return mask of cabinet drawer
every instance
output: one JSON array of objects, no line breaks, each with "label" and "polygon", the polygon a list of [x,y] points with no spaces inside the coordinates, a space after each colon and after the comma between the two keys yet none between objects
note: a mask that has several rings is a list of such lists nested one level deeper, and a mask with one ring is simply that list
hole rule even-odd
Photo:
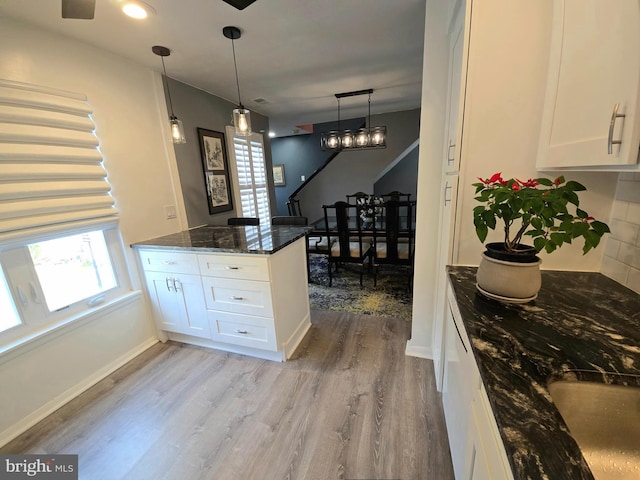
[{"label": "cabinet drawer", "polygon": [[146,271],[155,271],[173,273],[199,274],[197,258],[195,254],[170,251],[150,250],[139,250],[142,267]]},{"label": "cabinet drawer", "polygon": [[211,330],[211,338],[215,341],[272,351],[277,351],[277,346],[273,324],[273,320],[268,318],[252,317],[244,315],[218,311],[208,311],[207,313]]},{"label": "cabinet drawer", "polygon": [[201,275],[206,276],[212,276],[236,279],[258,280],[263,281],[269,281],[269,271],[267,258],[262,256],[244,255],[240,256],[228,255],[197,255],[200,268]]},{"label": "cabinet drawer", "polygon": [[257,281],[239,280],[214,277],[202,277],[202,281],[205,294],[207,309],[212,310],[219,310],[228,312],[267,317],[273,317],[273,311],[270,287],[269,283]]}]

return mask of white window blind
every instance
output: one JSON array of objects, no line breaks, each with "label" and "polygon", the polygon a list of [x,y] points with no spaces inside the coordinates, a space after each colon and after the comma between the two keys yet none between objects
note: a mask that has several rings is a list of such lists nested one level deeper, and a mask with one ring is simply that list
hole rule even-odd
[{"label": "white window blind", "polygon": [[117,218],[117,214],[99,149],[99,142],[94,132],[95,126],[91,117],[92,112],[85,95],[36,85],[0,79],[0,241],[105,222]]},{"label": "white window blind", "polygon": [[261,134],[253,133],[247,137],[235,137],[233,127],[227,127],[228,144],[232,146],[231,155],[236,166],[237,178],[237,196],[239,200],[242,217],[256,217],[260,219],[261,224],[269,224],[271,218],[268,192],[263,139]]}]

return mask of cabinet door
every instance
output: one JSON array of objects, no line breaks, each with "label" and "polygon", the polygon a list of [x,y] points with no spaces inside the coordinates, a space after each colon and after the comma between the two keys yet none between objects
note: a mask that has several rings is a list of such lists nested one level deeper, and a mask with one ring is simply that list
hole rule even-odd
[{"label": "cabinet door", "polygon": [[460,167],[459,142],[459,122],[461,106],[461,100],[464,96],[463,79],[463,59],[465,34],[464,33],[464,8],[461,8],[457,13],[450,36],[450,63],[449,67],[448,110],[448,122],[446,128],[447,133],[444,157],[444,171],[449,172],[458,171]]},{"label": "cabinet door", "polygon": [[446,313],[446,320],[445,365],[442,398],[454,472],[457,479],[464,478],[465,460],[469,417],[474,390],[478,388],[479,376],[466,334],[460,321],[456,322],[452,308],[449,303]]},{"label": "cabinet door", "polygon": [[440,221],[439,255],[436,276],[438,294],[436,300],[436,315],[433,330],[434,366],[437,390],[442,391],[442,387],[444,363],[444,337],[446,310],[448,308],[446,291],[448,283],[447,266],[453,263],[454,229],[459,175],[445,175],[441,183],[442,213]]},{"label": "cabinet door", "polygon": [[210,338],[210,330],[206,315],[206,310],[200,277],[195,275],[179,275],[161,272],[144,272],[151,299],[154,316],[160,329],[172,332],[183,333],[200,337]]},{"label": "cabinet door", "polygon": [[[637,164],[640,139],[640,124],[637,117],[640,80],[640,8],[638,0],[618,0],[611,2],[600,0],[559,0],[554,2],[554,16],[546,100],[537,160],[538,167],[603,166],[622,166]],[[615,117],[616,104],[618,114],[625,117]]]},{"label": "cabinet door", "polygon": [[465,473],[463,478],[473,480],[499,480],[493,477],[482,440],[479,423],[475,413],[475,409],[473,409],[470,416],[469,428],[467,442],[467,459],[465,462]]}]

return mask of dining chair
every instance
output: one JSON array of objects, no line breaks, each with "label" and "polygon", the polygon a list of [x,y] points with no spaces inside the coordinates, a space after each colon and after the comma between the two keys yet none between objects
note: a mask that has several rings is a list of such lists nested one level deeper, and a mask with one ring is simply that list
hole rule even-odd
[{"label": "dining chair", "polygon": [[347,203],[351,205],[353,205],[357,204],[357,199],[365,197],[369,197],[369,194],[360,191],[355,193],[346,195]]},{"label": "dining chair", "polygon": [[302,216],[302,214],[300,204],[300,200],[298,199],[292,198],[294,199],[289,199],[286,203],[289,215],[292,216]]},{"label": "dining chair", "polygon": [[271,219],[271,225],[300,226],[308,226],[308,218],[304,216],[273,216]]},{"label": "dining chair", "polygon": [[260,222],[259,218],[253,217],[232,217],[227,219],[227,225],[234,226],[259,226]]},{"label": "dining chair", "polygon": [[381,229],[374,225],[372,256],[372,264],[374,276],[374,286],[376,286],[379,266],[387,265],[404,266],[408,267],[408,287],[410,291],[412,285],[415,244],[415,230],[413,222],[413,212],[415,208],[415,201],[405,201],[389,200],[383,204],[383,221]]},{"label": "dining chair", "polygon": [[[329,286],[332,287],[332,266],[337,267],[341,263],[355,263],[360,265],[360,285],[363,286],[364,265],[371,253],[371,243],[368,237],[363,234],[362,223],[358,214],[356,205],[351,205],[346,202],[340,201],[332,205],[323,205],[326,236],[329,242],[328,255]],[[349,227],[349,217],[355,218],[355,227]],[[329,218],[335,218],[335,225],[331,222]]]},{"label": "dining chair", "polygon": [[411,201],[411,194],[409,193],[407,194],[396,190],[385,194],[381,194],[380,197],[385,201],[393,200],[398,201],[404,201],[408,202]]}]

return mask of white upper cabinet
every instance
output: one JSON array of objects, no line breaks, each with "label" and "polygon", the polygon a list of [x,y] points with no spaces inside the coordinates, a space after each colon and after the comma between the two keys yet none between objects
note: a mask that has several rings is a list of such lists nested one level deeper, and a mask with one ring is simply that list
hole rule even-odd
[{"label": "white upper cabinet", "polygon": [[640,121],[638,117],[640,77],[640,0],[555,0],[554,4],[553,27],[546,98],[537,159],[537,168],[573,167],[606,167],[610,170],[632,170],[637,168],[640,139]]},{"label": "white upper cabinet", "polygon": [[466,70],[466,45],[468,41],[468,35],[465,35],[465,8],[466,2],[461,2],[458,6],[452,21],[450,32],[449,75],[446,134],[444,158],[444,172],[456,172],[460,170],[460,160],[459,147],[461,140],[460,120],[462,115],[466,82],[464,82],[463,74]]}]

